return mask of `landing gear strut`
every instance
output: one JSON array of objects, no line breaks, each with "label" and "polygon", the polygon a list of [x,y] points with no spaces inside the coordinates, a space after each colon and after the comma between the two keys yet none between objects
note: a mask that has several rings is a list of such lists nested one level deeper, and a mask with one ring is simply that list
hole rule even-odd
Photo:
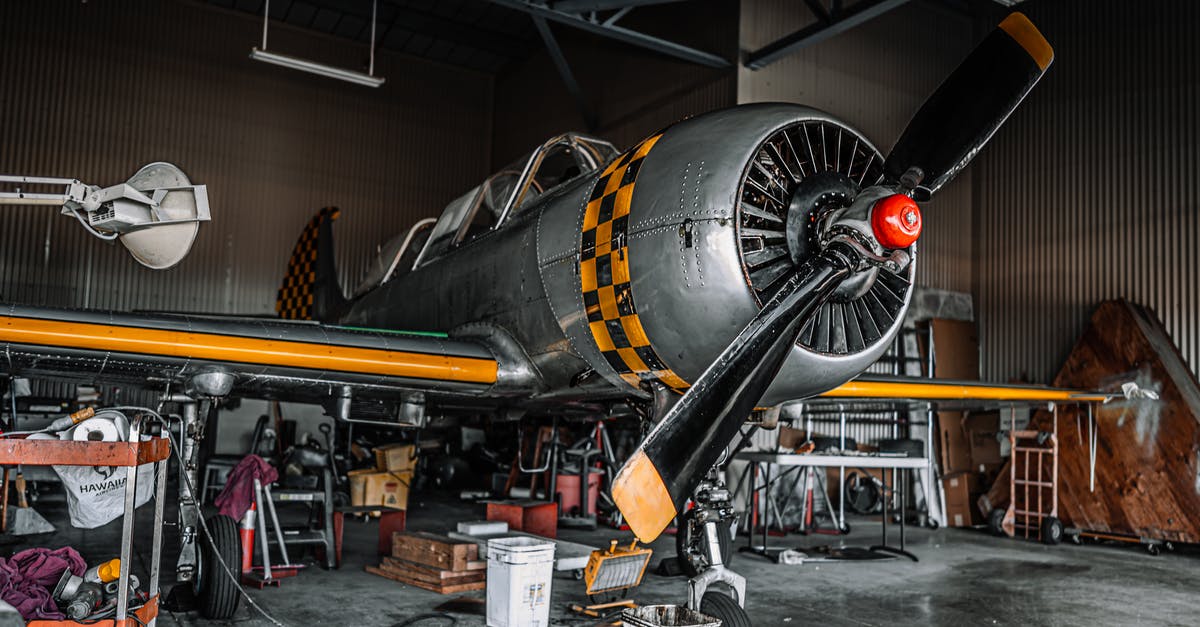
[{"label": "landing gear strut", "polygon": [[[738,627],[751,624],[744,610],[746,579],[726,567],[732,542],[729,535],[735,521],[730,493],[714,468],[698,487],[693,498],[695,506],[681,517],[678,533],[682,535],[682,540],[677,541],[677,548],[681,549],[678,558],[686,573],[692,576],[688,582],[688,608],[697,611],[708,611],[731,627]],[[709,587],[717,583],[724,584],[733,594],[727,595],[717,591],[709,591]],[[725,595],[726,599],[714,599],[714,595]]]}]

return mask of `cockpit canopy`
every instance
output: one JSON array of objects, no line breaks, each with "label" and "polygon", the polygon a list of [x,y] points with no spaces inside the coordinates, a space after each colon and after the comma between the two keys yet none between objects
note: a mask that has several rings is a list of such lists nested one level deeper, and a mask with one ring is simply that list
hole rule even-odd
[{"label": "cockpit canopy", "polygon": [[567,133],[551,139],[516,161],[492,175],[481,184],[449,204],[442,213],[414,264],[417,267],[443,254],[456,246],[501,228],[509,218],[533,203],[537,197],[568,181],[602,167],[619,153],[609,142],[573,133]]}]

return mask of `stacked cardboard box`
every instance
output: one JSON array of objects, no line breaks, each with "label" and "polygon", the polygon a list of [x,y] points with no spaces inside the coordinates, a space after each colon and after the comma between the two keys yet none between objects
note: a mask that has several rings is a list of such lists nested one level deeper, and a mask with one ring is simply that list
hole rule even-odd
[{"label": "stacked cardboard box", "polygon": [[379,566],[366,566],[366,572],[442,594],[457,593],[484,589],[486,585],[486,561],[478,560],[478,545],[472,542],[463,542],[435,534],[419,532],[400,532],[393,535],[392,555],[384,558]]},{"label": "stacked cardboard box", "polygon": [[[967,526],[984,523],[983,513],[974,505],[1001,468],[1000,445],[996,436],[1000,427],[999,414],[995,412],[980,413],[942,411],[937,414],[937,445],[945,495],[947,522],[949,526]],[[933,374],[935,378],[974,381],[979,379],[979,352],[977,334],[973,322],[935,319],[928,322],[932,328],[935,370]],[[922,344],[922,352],[929,348]]]},{"label": "stacked cardboard box", "polygon": [[408,493],[417,459],[414,444],[390,444],[375,448],[376,468],[357,470],[349,472],[351,499],[351,505],[357,507],[377,505],[403,509],[407,507]]}]

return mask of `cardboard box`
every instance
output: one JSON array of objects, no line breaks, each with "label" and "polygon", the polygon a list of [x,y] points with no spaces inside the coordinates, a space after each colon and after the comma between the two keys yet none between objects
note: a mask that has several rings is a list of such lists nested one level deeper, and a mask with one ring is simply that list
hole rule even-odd
[{"label": "cardboard box", "polygon": [[965,527],[984,523],[983,517],[977,510],[975,503],[979,495],[983,493],[980,475],[974,472],[957,472],[946,475],[942,480],[945,497],[947,526],[954,527]]},{"label": "cardboard box", "polygon": [[942,471],[946,475],[957,472],[973,471],[974,467],[970,453],[970,443],[963,425],[964,417],[962,412],[938,412],[937,417],[938,447],[939,461]]},{"label": "cardboard box", "polygon": [[[933,319],[928,323],[932,326],[934,349],[934,377],[938,378],[975,381],[979,380],[979,351],[977,334],[974,322],[953,320]],[[922,346],[922,353],[926,354],[927,347]],[[924,334],[920,335],[924,345]]]},{"label": "cardboard box", "polygon": [[382,472],[368,469],[348,472],[350,483],[351,505],[357,507],[377,505],[403,509],[407,508],[408,493],[412,477],[412,471],[394,472]]},{"label": "cardboard box", "polygon": [[377,469],[381,471],[410,471],[415,469],[417,456],[414,444],[398,443],[379,446],[374,448]]},{"label": "cardboard box", "polygon": [[1000,416],[998,412],[971,413],[964,419],[963,424],[970,449],[970,457],[973,469],[1000,466],[1005,460],[1001,457],[1000,442],[997,436],[1000,430]]},{"label": "cardboard box", "polygon": [[808,440],[808,436],[807,432],[803,430],[781,425],[779,428],[779,438],[778,445],[785,449],[794,450],[803,444]]}]

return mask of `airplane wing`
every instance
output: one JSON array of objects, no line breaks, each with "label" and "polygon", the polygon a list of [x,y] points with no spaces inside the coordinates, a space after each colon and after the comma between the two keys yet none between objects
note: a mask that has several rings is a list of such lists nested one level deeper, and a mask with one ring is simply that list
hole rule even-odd
[{"label": "airplane wing", "polygon": [[415,392],[441,397],[470,399],[487,395],[503,382],[498,361],[484,345],[432,333],[410,333],[350,328],[310,322],[168,314],[137,314],[0,305],[0,361],[12,375],[110,382],[157,388],[187,389],[197,375],[213,372],[231,373],[233,395],[272,398],[285,394],[289,400],[317,402],[351,389],[356,398],[400,399]]},{"label": "airplane wing", "polygon": [[1000,406],[1105,402],[1125,396],[1122,392],[1091,391],[1060,388],[1029,384],[1002,384],[970,381],[863,375],[849,382],[803,402],[804,407],[839,408],[849,411],[876,409],[922,409],[932,405],[943,410],[986,409]]}]

